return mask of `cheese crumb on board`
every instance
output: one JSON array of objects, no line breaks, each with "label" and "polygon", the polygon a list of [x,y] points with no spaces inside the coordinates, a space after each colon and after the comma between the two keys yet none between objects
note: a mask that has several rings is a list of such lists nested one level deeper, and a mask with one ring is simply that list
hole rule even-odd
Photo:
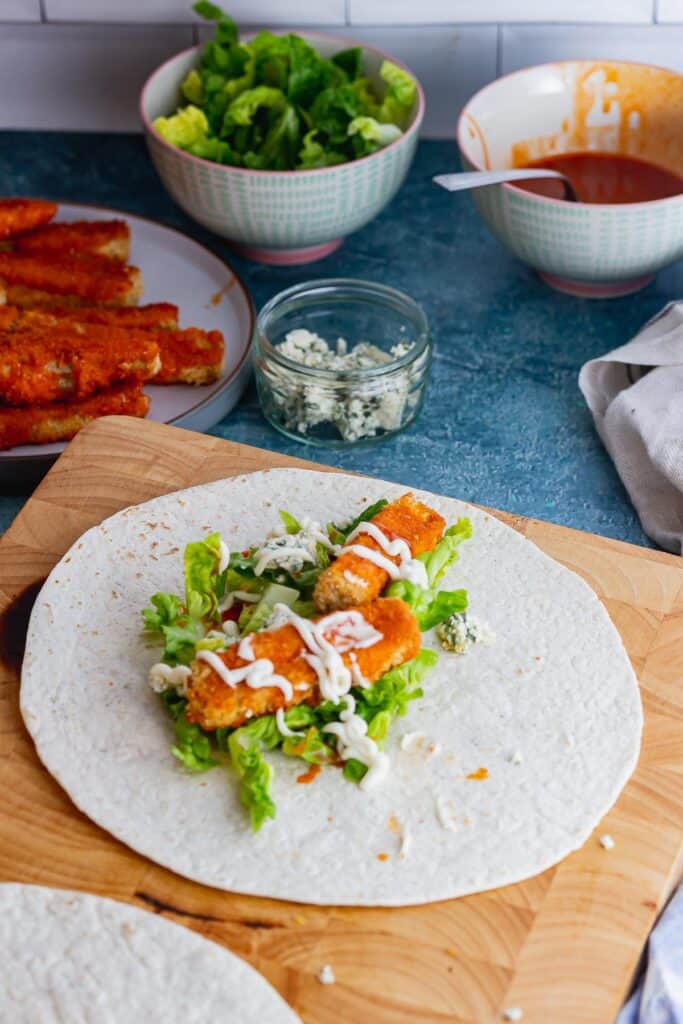
[{"label": "cheese crumb on board", "polygon": [[521,1008],[516,1006],[512,1006],[505,1009],[502,1015],[504,1020],[512,1022],[517,1022],[522,1020],[523,1016],[523,1012]]},{"label": "cheese crumb on board", "polygon": [[317,975],[317,980],[324,985],[330,985],[335,983],[336,979],[331,965],[325,964],[320,970]]}]

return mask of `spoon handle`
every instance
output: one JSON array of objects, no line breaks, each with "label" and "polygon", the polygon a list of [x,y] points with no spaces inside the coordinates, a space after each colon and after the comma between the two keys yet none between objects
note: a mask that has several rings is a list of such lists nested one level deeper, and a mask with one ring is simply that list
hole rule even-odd
[{"label": "spoon handle", "polygon": [[513,181],[528,180],[538,178],[552,178],[564,180],[564,176],[558,172],[545,169],[502,169],[502,170],[467,172],[439,175],[433,178],[434,183],[452,192]]}]

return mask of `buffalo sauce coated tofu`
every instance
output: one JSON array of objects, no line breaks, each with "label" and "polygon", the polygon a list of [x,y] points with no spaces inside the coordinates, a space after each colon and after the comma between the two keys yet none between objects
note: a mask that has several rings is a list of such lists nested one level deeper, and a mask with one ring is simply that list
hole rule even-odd
[{"label": "buffalo sauce coated tofu", "polygon": [[[316,706],[321,700],[316,672],[304,657],[307,649],[296,628],[289,623],[281,627],[252,634],[251,646],[256,659],[267,659],[272,662],[274,673],[288,679],[294,690],[289,701],[277,686],[250,688],[245,681],[230,688],[204,660],[195,660],[191,667],[191,678],[187,687],[188,703],[185,713],[188,721],[198,723],[203,729],[212,730],[221,727],[239,727],[249,719],[302,703]],[[382,637],[371,646],[357,648],[341,655],[347,668],[354,654],[359,671],[369,683],[374,683],[389,670],[418,655],[421,644],[421,635],[417,622],[408,606],[398,599],[388,597],[349,611],[357,611]],[[239,657],[238,643],[217,655],[228,670],[247,667],[251,663]],[[327,638],[334,642],[333,628]]]},{"label": "buffalo sauce coated tofu", "polygon": [[[320,574],[314,590],[313,599],[316,608],[320,613],[341,609],[377,598],[389,582],[389,575],[386,570],[353,552],[342,550],[341,554]],[[395,501],[388,504],[370,521],[383,532],[388,541],[400,538],[407,542],[413,557],[433,549],[441,538],[445,527],[445,520],[435,511],[415,499],[411,493],[407,493]],[[399,557],[388,556],[376,539],[365,533],[361,533],[348,543],[373,549],[398,565]]]}]

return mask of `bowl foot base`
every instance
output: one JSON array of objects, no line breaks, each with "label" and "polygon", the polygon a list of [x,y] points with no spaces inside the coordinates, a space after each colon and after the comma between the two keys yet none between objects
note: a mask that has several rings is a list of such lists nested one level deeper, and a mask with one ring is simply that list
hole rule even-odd
[{"label": "bowl foot base", "polygon": [[343,239],[339,238],[332,241],[313,246],[301,248],[284,249],[255,247],[236,243],[232,243],[232,247],[242,256],[251,260],[266,264],[284,266],[303,264],[309,263],[323,258],[335,251],[342,245]]},{"label": "bowl foot base", "polygon": [[599,282],[593,283],[569,279],[538,271],[540,278],[556,290],[578,297],[599,299],[621,297],[640,290],[644,287],[653,279],[654,275],[646,275],[641,277],[611,282]]}]

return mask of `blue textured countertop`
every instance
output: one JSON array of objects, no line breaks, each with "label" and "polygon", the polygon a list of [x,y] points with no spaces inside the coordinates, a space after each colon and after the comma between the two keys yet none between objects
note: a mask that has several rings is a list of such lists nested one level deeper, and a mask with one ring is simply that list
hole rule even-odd
[{"label": "blue textured countertop", "polygon": [[[184,230],[226,256],[247,282],[257,308],[279,290],[305,278],[339,276],[370,278],[406,290],[424,306],[431,325],[436,350],[426,402],[416,423],[402,435],[372,447],[341,452],[293,443],[276,433],[261,417],[253,385],[235,410],[211,432],[219,436],[323,462],[640,544],[648,543],[616,473],[599,440],[576,384],[582,363],[624,342],[666,302],[683,294],[683,264],[669,269],[641,293],[617,301],[586,301],[552,292],[487,234],[467,195],[452,196],[430,184],[433,174],[458,168],[454,142],[422,142],[407,184],[383,214],[326,260],[303,267],[272,268],[241,261],[217,238],[191,222],[167,197],[146,155],[142,138],[134,135],[3,132],[0,153],[0,195],[38,195],[107,205],[150,217]],[[6,491],[0,497],[0,530],[7,526],[27,496]]]}]

